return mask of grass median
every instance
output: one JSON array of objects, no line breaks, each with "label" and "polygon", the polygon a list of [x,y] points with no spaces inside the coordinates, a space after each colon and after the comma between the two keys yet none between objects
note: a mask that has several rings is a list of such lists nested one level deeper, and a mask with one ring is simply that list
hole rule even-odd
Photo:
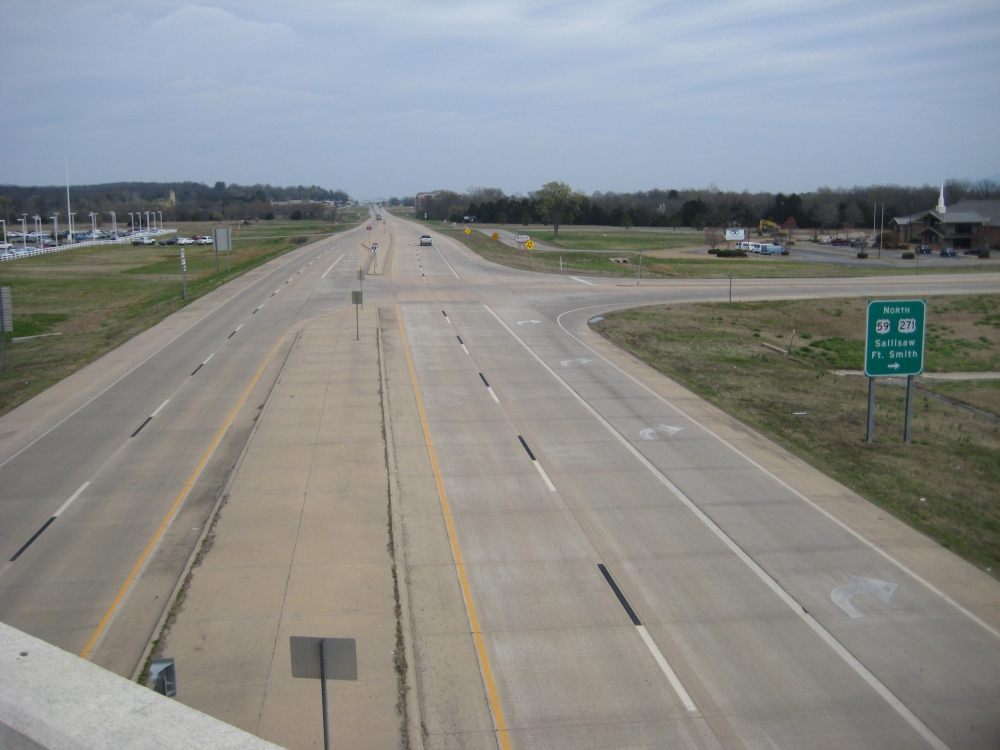
[{"label": "grass median", "polygon": [[[593,326],[597,331],[887,511],[996,576],[1000,570],[1000,381],[919,382],[914,401],[911,445],[902,443],[905,388],[883,379],[878,382],[874,444],[866,443],[867,381],[861,376],[833,374],[838,370],[861,370],[864,353],[865,299],[816,300],[727,304],[695,304],[637,308],[612,313]],[[1000,295],[929,298],[925,372],[984,372],[1000,370]]]},{"label": "grass median", "polygon": [[[356,225],[368,215],[366,211],[346,214],[339,223],[303,221],[273,221],[234,225],[230,272],[225,254],[219,254],[220,273],[216,274],[215,251],[211,245],[185,245],[188,299],[181,300],[180,246],[100,245],[0,263],[0,285],[11,287],[14,333],[4,333],[8,373],[0,382],[0,416],[208,292],[258,266],[293,249]],[[219,223],[175,223],[179,236],[208,235]]]}]

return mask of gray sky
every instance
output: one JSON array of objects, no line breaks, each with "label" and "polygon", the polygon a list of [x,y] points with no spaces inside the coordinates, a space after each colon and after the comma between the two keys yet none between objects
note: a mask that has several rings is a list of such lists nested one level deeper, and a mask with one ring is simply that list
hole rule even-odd
[{"label": "gray sky", "polygon": [[959,0],[675,2],[419,2],[312,0],[216,2],[6,0],[0,25],[3,55],[0,183],[62,184],[65,130],[73,183],[182,180],[321,185],[367,198],[477,185],[527,192],[550,180],[562,180],[583,191],[697,187],[794,191],[829,185],[936,182],[943,178],[1000,176],[1000,2]]}]

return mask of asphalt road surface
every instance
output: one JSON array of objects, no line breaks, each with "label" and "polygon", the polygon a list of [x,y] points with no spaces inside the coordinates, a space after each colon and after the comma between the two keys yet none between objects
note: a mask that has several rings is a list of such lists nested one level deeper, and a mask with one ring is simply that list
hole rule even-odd
[{"label": "asphalt road surface", "polygon": [[[512,747],[995,748],[1000,742],[1000,636],[995,619],[957,604],[728,441],[586,344],[587,319],[610,309],[648,303],[726,300],[728,282],[703,280],[635,282],[522,272],[489,263],[433,231],[434,247],[417,246],[424,228],[386,214],[371,239],[396,242],[391,274],[366,280],[365,303],[397,308],[452,524],[449,542],[463,563],[465,596],[479,623],[481,693],[495,731],[452,738],[457,746]],[[0,420],[0,560],[0,620],[124,673],[132,673],[282,360],[287,333],[313,316],[345,306],[365,251],[363,227],[292,253],[223,288]],[[739,281],[733,299],[922,295],[997,291],[997,275]],[[427,694],[426,711],[444,710]],[[174,506],[179,514],[158,537]]]}]

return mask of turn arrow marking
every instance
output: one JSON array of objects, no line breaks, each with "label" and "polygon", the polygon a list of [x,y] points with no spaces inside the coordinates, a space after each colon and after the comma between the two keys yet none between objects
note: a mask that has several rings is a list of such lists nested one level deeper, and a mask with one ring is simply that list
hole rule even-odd
[{"label": "turn arrow marking", "polygon": [[854,607],[850,601],[852,596],[864,593],[871,593],[878,597],[884,604],[888,603],[898,585],[884,581],[850,575],[857,582],[835,588],[831,593],[832,600],[852,618],[864,618],[863,614]]},{"label": "turn arrow marking", "polygon": [[543,322],[540,320],[525,320],[521,321],[518,321],[517,324],[520,325],[527,323],[536,324]]},{"label": "turn arrow marking", "polygon": [[576,359],[562,360],[560,364],[567,367],[573,364],[585,364],[593,361],[589,359],[578,358]]},{"label": "turn arrow marking", "polygon": [[651,440],[655,439],[657,433],[665,433],[670,436],[682,431],[683,428],[660,424],[658,428],[647,428],[639,432],[640,436],[647,440]]}]

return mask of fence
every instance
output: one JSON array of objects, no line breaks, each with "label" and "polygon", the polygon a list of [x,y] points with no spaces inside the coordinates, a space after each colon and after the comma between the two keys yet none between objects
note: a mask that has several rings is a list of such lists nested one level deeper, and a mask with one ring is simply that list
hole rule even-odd
[{"label": "fence", "polygon": [[78,248],[102,245],[112,245],[131,244],[136,238],[159,236],[172,233],[177,230],[157,230],[149,232],[138,233],[113,239],[106,239],[90,240],[49,247],[34,247],[24,250],[20,250],[15,246],[14,250],[0,253],[0,262],[13,260],[64,251]]}]

